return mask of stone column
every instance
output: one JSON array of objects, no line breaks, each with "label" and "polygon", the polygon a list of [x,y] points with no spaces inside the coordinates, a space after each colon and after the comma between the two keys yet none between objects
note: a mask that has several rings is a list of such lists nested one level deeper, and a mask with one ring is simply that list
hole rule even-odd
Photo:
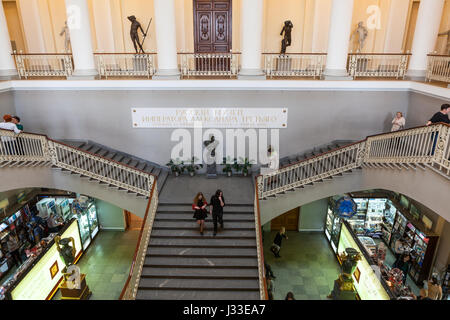
[{"label": "stone column", "polygon": [[155,79],[180,79],[180,72],[178,66],[177,56],[176,33],[175,8],[174,0],[154,0],[154,7],[155,15],[154,19],[155,23],[156,40],[157,48],[158,68],[156,74],[152,77]]},{"label": "stone column", "polygon": [[7,80],[18,79],[18,75],[12,55],[12,49],[8,30],[7,23],[3,7],[0,2],[1,9],[0,7],[0,80]]},{"label": "stone column", "polygon": [[98,77],[98,71],[96,70],[92,45],[92,37],[87,0],[65,0],[68,25],[70,33],[70,37],[74,64],[74,72],[70,79],[94,79]]},{"label": "stone column", "polygon": [[412,47],[412,55],[410,59],[409,68],[407,74],[407,79],[418,80],[424,80],[425,78],[427,66],[427,55],[433,52],[439,30],[440,23],[443,11],[444,0],[421,0],[420,3],[414,35]]},{"label": "stone column", "polygon": [[323,76],[324,80],[351,80],[352,78],[348,76],[347,67],[347,62],[349,45],[349,41],[351,33],[351,27],[353,11],[353,6],[354,0],[333,0],[332,7],[328,42],[327,61]]},{"label": "stone column", "polygon": [[263,0],[241,0],[241,21],[240,25],[241,31],[241,69],[238,76],[239,79],[265,79],[265,76],[262,70],[262,42],[263,20]]}]

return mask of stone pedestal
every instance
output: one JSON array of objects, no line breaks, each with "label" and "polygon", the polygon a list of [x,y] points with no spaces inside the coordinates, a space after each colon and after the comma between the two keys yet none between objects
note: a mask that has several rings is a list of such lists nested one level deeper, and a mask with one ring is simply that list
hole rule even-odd
[{"label": "stone pedestal", "polygon": [[61,290],[61,299],[64,300],[88,300],[92,293],[89,289],[88,284],[87,286],[86,281],[85,274],[81,274],[81,285],[80,289],[72,289],[68,288],[67,283],[64,279],[62,282],[59,286],[60,292]]}]

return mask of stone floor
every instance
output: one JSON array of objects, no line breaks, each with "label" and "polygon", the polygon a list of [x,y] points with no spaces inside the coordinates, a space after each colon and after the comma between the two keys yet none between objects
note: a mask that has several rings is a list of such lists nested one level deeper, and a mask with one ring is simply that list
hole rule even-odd
[{"label": "stone floor", "polygon": [[281,258],[275,258],[269,249],[277,231],[264,232],[264,259],[271,267],[276,278],[273,282],[274,286],[274,300],[284,300],[287,292],[291,291],[297,300],[327,300],[327,295],[331,292],[334,282],[340,271],[339,265],[323,233],[288,232],[288,239],[283,239],[282,247],[280,252]]},{"label": "stone floor", "polygon": [[[92,293],[90,300],[117,300],[119,297],[127,278],[136,246],[139,234],[139,230],[125,231],[127,232],[115,231],[100,231],[98,235],[85,252],[78,262],[78,266],[81,268],[81,272],[86,274],[87,283]],[[60,300],[61,296],[59,290],[52,299],[55,300]]]}]

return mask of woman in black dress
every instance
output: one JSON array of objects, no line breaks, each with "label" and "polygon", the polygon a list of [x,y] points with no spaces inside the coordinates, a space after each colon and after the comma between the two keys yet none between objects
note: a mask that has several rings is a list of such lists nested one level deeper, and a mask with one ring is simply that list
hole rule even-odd
[{"label": "woman in black dress", "polygon": [[203,235],[203,231],[205,219],[207,216],[207,212],[206,208],[208,204],[207,203],[205,198],[201,192],[199,192],[194,199],[193,203],[192,208],[194,211],[194,215],[193,217],[197,220],[197,224],[199,224],[200,228],[200,234]]}]

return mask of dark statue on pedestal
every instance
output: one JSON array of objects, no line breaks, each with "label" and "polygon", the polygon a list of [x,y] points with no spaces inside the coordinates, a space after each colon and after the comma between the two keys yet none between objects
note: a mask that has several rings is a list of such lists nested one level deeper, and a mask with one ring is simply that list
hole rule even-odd
[{"label": "dark statue on pedestal", "polygon": [[215,149],[218,146],[219,142],[215,140],[215,139],[214,135],[210,135],[210,140],[204,141],[204,145],[205,145],[207,150],[209,151],[206,158],[207,168],[207,178],[217,178],[216,162],[216,158]]},{"label": "dark statue on pedestal", "polygon": [[140,53],[139,52],[137,47],[139,46],[141,52],[144,53],[144,50],[141,43],[140,44],[138,30],[139,28],[143,34],[145,40],[145,38],[147,34],[143,29],[141,25],[136,19],[137,18],[133,15],[128,17],[128,20],[131,21],[131,25],[130,34],[136,53]]},{"label": "dark statue on pedestal", "polygon": [[352,276],[356,269],[357,263],[361,259],[361,255],[356,249],[352,248],[346,248],[344,253],[339,256],[342,263],[341,267],[342,271],[338,279],[334,283],[334,288],[328,297],[337,300],[356,300],[356,292],[353,284],[353,280]]},{"label": "dark statue on pedestal", "polygon": [[281,43],[282,45],[281,50],[281,54],[285,54],[286,52],[286,47],[291,45],[291,33],[293,26],[292,22],[289,20],[288,20],[284,22],[284,25],[280,35],[283,35],[283,31],[284,33],[284,37]]},{"label": "dark statue on pedestal", "polygon": [[91,292],[86,283],[85,274],[81,274],[79,267],[74,264],[76,251],[74,238],[72,237],[60,239],[62,238],[56,235],[55,239],[56,247],[66,267],[61,271],[63,276],[63,280],[59,286],[61,293],[61,300],[82,300],[90,298]]}]

